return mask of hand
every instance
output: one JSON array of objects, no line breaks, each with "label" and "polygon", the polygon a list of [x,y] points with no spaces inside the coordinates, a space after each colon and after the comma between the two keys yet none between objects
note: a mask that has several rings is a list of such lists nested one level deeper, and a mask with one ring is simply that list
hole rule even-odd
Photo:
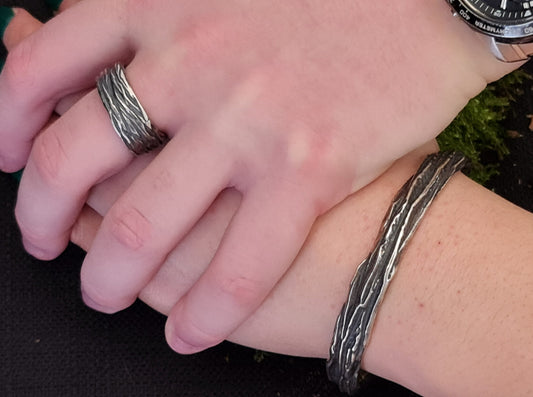
[{"label": "hand", "polygon": [[239,0],[229,2],[121,1],[86,0],[67,10],[11,51],[0,79],[0,161],[3,170],[16,170],[28,162],[19,193],[16,212],[27,250],[42,259],[53,258],[65,248],[74,223],[93,186],[124,169],[133,159],[115,133],[94,89],[34,140],[62,96],[92,87],[99,72],[116,61],[126,62],[128,78],[154,123],[173,139],[117,200],[104,219],[82,268],[82,287],[87,304],[108,313],[127,307],[156,273],[170,251],[181,241],[224,189],[234,187],[243,197],[208,268],[171,311],[166,334],[171,346],[181,353],[192,353],[222,341],[259,306],[298,253],[316,217],[377,176],[395,159],[435,136],[485,83],[510,71],[511,66],[498,63],[467,27],[452,18],[443,1],[411,0],[407,3],[336,1],[332,3],[302,1],[279,3],[263,0],[250,3]]},{"label": "hand", "polygon": [[[531,368],[533,350],[523,348],[532,344],[531,327],[533,320],[530,308],[533,303],[531,262],[533,242],[533,216],[502,200],[463,176],[456,175],[432,205],[407,250],[379,311],[369,344],[363,358],[363,368],[407,387],[422,395],[483,395],[498,394],[527,395],[532,383],[522,375]],[[300,356],[327,357],[333,326],[355,268],[372,247],[381,219],[395,191],[414,171],[426,153],[435,147],[427,146],[396,162],[384,175],[346,200],[319,220],[292,266],[257,310],[228,337],[231,341],[265,350]],[[226,226],[239,205],[239,194],[227,189],[217,200],[188,236],[167,258],[158,273],[140,293],[140,298],[163,313],[168,313],[184,292],[194,284],[207,267]],[[87,250],[98,228],[102,216],[87,208],[73,230],[73,240]],[[113,198],[120,195],[120,185],[108,185],[113,194],[100,195],[96,190],[90,200],[101,208],[110,208]],[[469,377],[461,376],[468,369]]]}]

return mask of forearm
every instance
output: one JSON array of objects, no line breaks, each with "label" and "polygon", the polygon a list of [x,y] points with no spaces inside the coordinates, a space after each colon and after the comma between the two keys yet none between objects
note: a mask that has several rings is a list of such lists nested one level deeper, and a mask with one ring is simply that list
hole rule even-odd
[{"label": "forearm", "polygon": [[[480,187],[462,175],[456,175],[442,191],[428,211],[406,251],[378,313],[372,336],[363,358],[363,368],[426,395],[447,394],[459,395],[496,394],[500,391],[514,395],[526,390],[531,379],[522,376],[533,365],[531,328],[533,319],[530,308],[533,304],[531,263],[533,242],[533,216]],[[260,308],[229,338],[238,343],[272,351],[301,356],[327,357],[335,320],[346,297],[348,286],[357,266],[372,248],[384,215],[395,193],[417,168],[427,151],[420,151],[399,161],[380,178],[319,219],[294,264]],[[239,203],[239,195],[227,191],[185,241],[167,258],[167,262],[141,295],[142,299],[165,314],[179,298],[178,291],[185,289],[205,270],[229,220]]]},{"label": "forearm", "polygon": [[[454,178],[432,205],[406,252],[379,312],[372,336],[364,357],[363,366],[367,370],[398,382],[424,395],[487,395],[505,393],[512,395],[525,394],[532,379],[525,376],[533,364],[533,338],[530,331],[533,323],[531,287],[533,283],[533,216],[512,205],[460,175]],[[248,343],[258,342],[257,335],[263,333],[275,344],[292,354],[327,356],[335,319],[346,297],[347,289],[356,265],[364,259],[373,245],[382,218],[395,192],[416,168],[419,162],[412,159],[396,165],[379,180],[359,194],[352,197],[321,220],[294,265],[273,294],[251,321],[250,334],[256,337]],[[273,336],[272,318],[281,313],[283,318],[275,320],[281,329]],[[264,319],[264,323],[256,324],[256,316]],[[242,327],[237,338],[247,329]]]},{"label": "forearm", "polygon": [[533,216],[501,199],[461,175],[452,180],[431,208],[407,251],[397,275],[384,301],[364,363],[367,369],[381,374],[426,395],[526,395],[532,386],[531,379],[526,376],[533,364],[533,338],[529,330],[533,324],[531,287],[533,282]]},{"label": "forearm", "polygon": [[[533,323],[531,286],[533,282],[532,259],[533,236],[533,217],[474,184],[462,175],[453,179],[429,211],[407,250],[379,312],[372,336],[364,357],[363,367],[372,372],[393,380],[425,395],[487,395],[505,393],[512,395],[524,394],[531,380],[523,375],[533,366],[531,327]],[[367,197],[352,198],[329,215],[331,219],[324,219],[297,262],[282,283],[297,283],[299,263],[319,280],[328,280],[328,286],[317,286],[316,292],[308,286],[301,288],[305,295],[294,312],[307,317],[302,330],[293,331],[295,338],[302,332],[302,341],[316,340],[317,344],[306,347],[321,349],[310,353],[326,356],[334,321],[345,298],[347,287],[355,266],[364,258],[372,245],[381,219],[390,199],[403,178],[387,175],[381,185],[370,187],[381,191],[366,190]],[[290,298],[274,295],[273,302],[281,306],[286,305]],[[317,330],[317,319],[322,319],[324,328]],[[296,339],[290,341],[290,347],[299,345]],[[414,171],[411,165],[402,169]],[[287,316],[286,321],[291,324],[291,317]]]}]

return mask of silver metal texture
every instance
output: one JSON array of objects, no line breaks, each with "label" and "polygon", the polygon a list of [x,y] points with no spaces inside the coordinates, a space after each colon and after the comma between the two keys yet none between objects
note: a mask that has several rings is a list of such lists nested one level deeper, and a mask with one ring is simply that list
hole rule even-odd
[{"label": "silver metal texture", "polygon": [[428,156],[414,176],[410,178],[396,195],[385,219],[375,247],[368,257],[360,264],[351,282],[348,297],[337,319],[330,351],[330,357],[326,365],[329,379],[338,384],[341,391],[352,395],[357,391],[359,383],[358,379],[363,352],[371,334],[378,307],[394,275],[402,253],[430,204],[452,175],[464,167],[467,161],[462,154],[455,152],[443,152]]},{"label": "silver metal texture", "polygon": [[162,146],[168,141],[168,136],[153,125],[126,78],[123,65],[117,63],[114,67],[104,70],[97,80],[97,89],[104,106],[109,114],[114,129],[130,151],[137,155],[143,154]]},{"label": "silver metal texture", "polygon": [[498,0],[447,0],[453,11],[453,15],[460,18],[476,31],[489,38],[489,46],[493,54],[500,60],[506,62],[527,61],[533,54],[533,11],[529,0],[502,1]]}]

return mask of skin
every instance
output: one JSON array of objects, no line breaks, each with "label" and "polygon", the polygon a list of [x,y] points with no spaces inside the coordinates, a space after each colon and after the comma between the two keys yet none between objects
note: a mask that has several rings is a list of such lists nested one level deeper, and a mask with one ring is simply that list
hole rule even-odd
[{"label": "skin", "polygon": [[[444,1],[411,0],[407,2],[299,1],[276,3],[260,0],[251,7],[243,0],[220,3],[191,1],[87,0],[74,5],[12,48],[0,79],[0,168],[9,172],[26,165],[17,201],[16,214],[27,250],[40,259],[52,259],[65,248],[74,224],[95,186],[126,169],[134,159],[113,131],[107,114],[93,88],[95,76],[116,60],[126,63],[128,79],[154,122],[172,139],[126,187],[107,211],[84,262],[81,275],[83,298],[90,307],[109,313],[128,307],[156,274],[170,252],[182,242],[224,189],[234,188],[242,198],[208,267],[168,312],[167,339],[171,347],[180,353],[194,353],[224,340],[258,308],[295,259],[315,220],[384,171],[392,162],[437,135],[469,99],[494,80],[516,67],[497,62],[481,39],[450,14]],[[85,90],[90,90],[41,133],[54,108],[61,108],[60,98]]]},{"label": "skin", "polygon": [[[406,252],[380,308],[371,338],[363,358],[363,369],[399,383],[423,395],[529,395],[533,387],[527,374],[533,363],[533,341],[529,331],[533,325],[532,304],[533,216],[499,198],[461,175],[456,175],[442,192],[428,212]],[[346,296],[348,285],[356,267],[372,248],[380,226],[379,222],[396,191],[434,146],[428,146],[397,162],[384,175],[319,219],[306,243],[290,269],[255,313],[228,338],[234,342],[270,351],[300,356],[327,357],[335,319]],[[171,253],[158,273],[140,294],[141,299],[164,314],[170,313],[174,305],[207,268],[226,227],[239,204],[240,197],[233,189],[223,193],[184,241]],[[72,240],[88,250],[102,220],[96,211],[86,209],[73,231]],[[108,187],[105,197],[96,192],[91,201],[103,211],[113,203]]]},{"label": "skin", "polygon": [[[395,277],[379,310],[372,336],[363,357],[363,367],[367,370],[402,384],[423,395],[531,395],[533,384],[529,371],[533,364],[533,341],[530,331],[532,324],[533,286],[533,215],[514,206],[459,174],[450,181],[431,206],[406,250]],[[292,266],[256,311],[229,338],[235,342],[271,351],[304,356],[327,357],[335,318],[346,296],[348,284],[357,266],[372,248],[383,216],[394,194],[416,169],[425,156],[436,149],[435,144],[429,144],[397,161],[379,178],[318,219]],[[208,267],[222,237],[240,203],[241,196],[234,188],[223,192],[183,241],[173,250],[152,280],[140,293],[141,298],[157,310],[167,314]],[[148,156],[136,160],[127,170],[93,189],[89,202],[93,208],[86,206],[72,231],[72,240],[88,251],[105,214],[131,182],[151,162]],[[19,9],[4,38],[9,49],[41,25],[23,11]],[[76,96],[61,101],[65,110],[75,102]]]}]

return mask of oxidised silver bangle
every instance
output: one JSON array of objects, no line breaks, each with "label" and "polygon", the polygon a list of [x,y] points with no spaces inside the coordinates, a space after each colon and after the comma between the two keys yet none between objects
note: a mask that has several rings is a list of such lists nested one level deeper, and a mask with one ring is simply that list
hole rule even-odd
[{"label": "oxidised silver bangle", "polygon": [[126,78],[124,69],[122,65],[117,64],[113,67],[105,70],[97,80],[97,89],[104,106],[109,114],[114,129],[130,151],[137,155],[146,153],[163,145],[168,141],[168,136],[153,125]]},{"label": "oxidised silver bangle", "polygon": [[370,254],[359,266],[351,283],[348,298],[337,319],[330,351],[330,356],[326,366],[329,379],[338,384],[341,391],[352,394],[357,390],[359,384],[358,379],[362,356],[371,333],[378,306],[382,300],[388,286],[394,275],[403,250],[416,229],[425,212],[441,189],[445,186],[451,176],[465,166],[466,160],[462,154],[455,152],[433,154],[427,157],[413,177],[403,186],[394,199],[382,227],[381,232],[374,249]]}]

